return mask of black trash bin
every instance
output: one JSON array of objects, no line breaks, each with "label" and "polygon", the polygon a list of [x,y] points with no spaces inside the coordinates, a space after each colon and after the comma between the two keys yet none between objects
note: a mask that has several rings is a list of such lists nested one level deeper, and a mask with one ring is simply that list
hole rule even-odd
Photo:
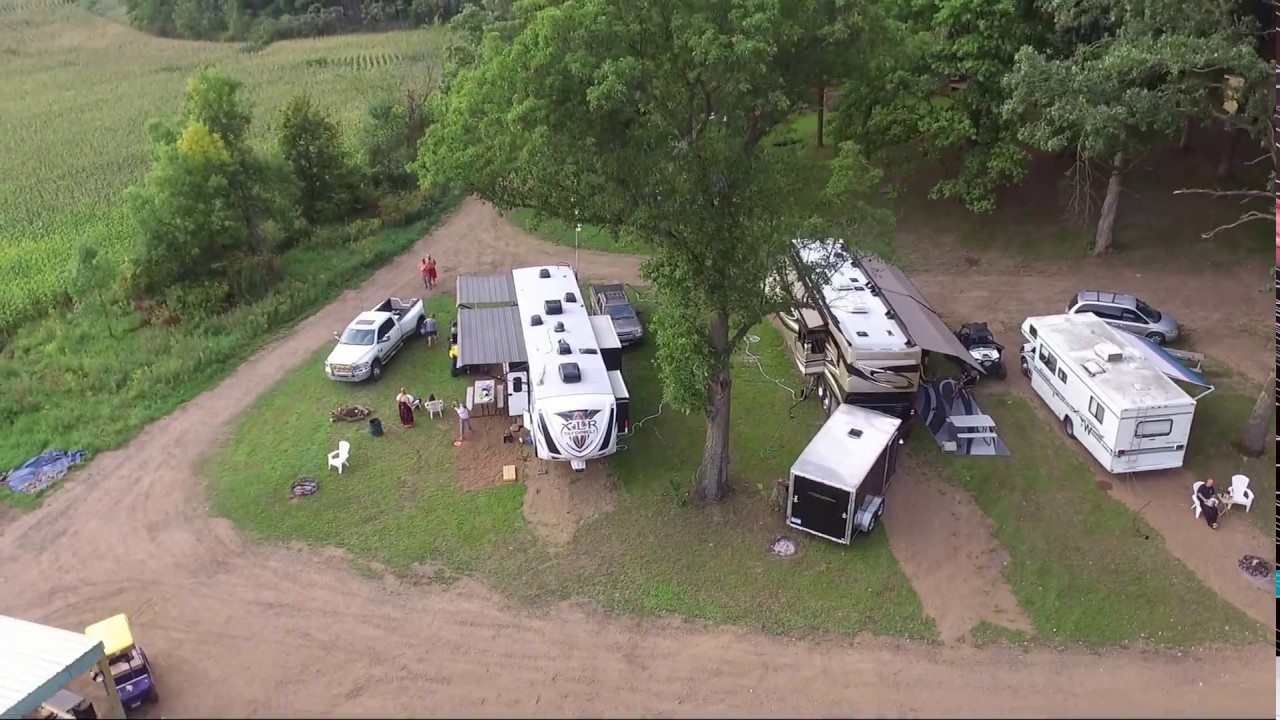
[{"label": "black trash bin", "polygon": [[371,418],[369,421],[369,431],[371,436],[375,437],[379,437],[383,436],[383,431],[380,419],[376,418]]}]

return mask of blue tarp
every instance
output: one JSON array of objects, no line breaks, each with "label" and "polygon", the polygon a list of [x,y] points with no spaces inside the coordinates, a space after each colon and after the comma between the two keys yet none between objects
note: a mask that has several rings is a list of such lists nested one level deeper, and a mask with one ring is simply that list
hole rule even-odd
[{"label": "blue tarp", "polygon": [[1164,374],[1172,379],[1209,390],[1213,390],[1213,385],[1205,378],[1203,374],[1188,367],[1160,346],[1144,337],[1127,333],[1122,333],[1123,337],[1150,362]]},{"label": "blue tarp", "polygon": [[73,451],[49,450],[31,459],[18,468],[11,471],[5,479],[5,483],[11,490],[21,493],[35,493],[39,492],[67,474],[70,468],[82,462],[87,455],[87,451]]}]

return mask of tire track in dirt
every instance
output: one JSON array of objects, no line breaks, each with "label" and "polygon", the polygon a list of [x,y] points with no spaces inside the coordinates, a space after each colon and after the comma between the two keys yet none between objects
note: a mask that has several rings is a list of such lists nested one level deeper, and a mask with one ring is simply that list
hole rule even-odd
[{"label": "tire track in dirt", "polygon": [[[362,579],[340,552],[250,545],[225,521],[209,517],[197,468],[256,398],[330,340],[332,329],[383,296],[421,292],[415,262],[428,253],[438,257],[447,293],[458,270],[480,271],[565,259],[565,249],[528,238],[479,201],[471,200],[412,250],[248,360],[226,380],[145,429],[129,445],[97,458],[37,511],[10,520],[0,530],[0,612],[75,629],[114,612],[131,613],[138,638],[152,657],[163,700],[142,716],[345,716],[766,715],[1063,715],[1095,708],[1109,716],[1262,716],[1270,706],[1263,646],[1184,655],[947,649],[877,639],[807,642],[736,630],[611,616],[570,603],[536,613],[509,607],[469,580],[450,590]],[[583,275],[635,281],[637,258],[582,252]]]}]

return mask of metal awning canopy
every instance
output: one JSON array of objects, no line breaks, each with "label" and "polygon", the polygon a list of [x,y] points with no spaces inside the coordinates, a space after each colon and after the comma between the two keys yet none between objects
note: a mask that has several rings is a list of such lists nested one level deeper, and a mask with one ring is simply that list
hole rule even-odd
[{"label": "metal awning canopy", "polygon": [[913,282],[899,269],[873,256],[864,256],[859,259],[870,278],[883,293],[883,297],[905,326],[912,340],[923,349],[953,357],[983,372],[982,368],[925,299]]},{"label": "metal awning canopy", "polygon": [[528,361],[518,307],[512,305],[493,307],[460,307],[458,311],[458,366],[477,366]]},{"label": "metal awning canopy", "polygon": [[21,717],[35,709],[77,677],[87,672],[105,657],[102,643],[85,635],[6,616],[0,616],[0,718]]},{"label": "metal awning canopy", "polygon": [[457,307],[462,308],[475,308],[494,305],[507,306],[515,306],[517,302],[513,276],[509,273],[486,275],[465,274],[458,277],[456,284],[457,288]]}]

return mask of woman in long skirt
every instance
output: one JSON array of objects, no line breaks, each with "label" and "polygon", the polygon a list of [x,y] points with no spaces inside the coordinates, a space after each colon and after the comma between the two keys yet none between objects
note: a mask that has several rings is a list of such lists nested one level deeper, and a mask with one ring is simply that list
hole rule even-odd
[{"label": "woman in long skirt", "polygon": [[414,421],[414,415],[409,396],[402,387],[396,397],[400,419],[402,424],[405,428],[409,428],[413,427]]}]

